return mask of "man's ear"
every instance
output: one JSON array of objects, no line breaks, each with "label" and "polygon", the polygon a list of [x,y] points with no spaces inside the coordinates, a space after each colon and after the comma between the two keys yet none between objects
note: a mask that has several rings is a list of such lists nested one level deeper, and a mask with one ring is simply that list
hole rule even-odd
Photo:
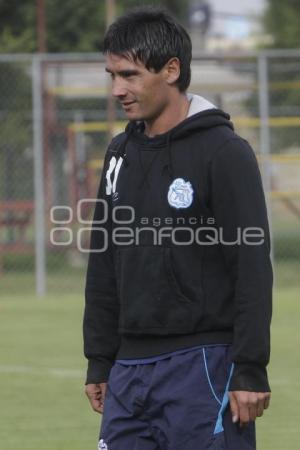
[{"label": "man's ear", "polygon": [[167,84],[171,85],[175,83],[178,79],[180,75],[180,62],[178,58],[177,57],[173,57],[165,64],[164,69],[165,81],[166,79]]}]

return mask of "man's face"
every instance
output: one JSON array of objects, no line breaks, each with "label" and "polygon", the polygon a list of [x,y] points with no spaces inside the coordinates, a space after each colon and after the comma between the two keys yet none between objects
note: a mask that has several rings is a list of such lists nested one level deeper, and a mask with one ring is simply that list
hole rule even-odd
[{"label": "man's face", "polygon": [[129,120],[140,120],[151,121],[157,118],[164,109],[168,101],[168,85],[166,81],[167,74],[164,68],[159,72],[150,71],[139,61],[136,62],[123,56],[112,54],[106,55],[106,71],[111,74],[112,82],[112,93],[120,102]]}]

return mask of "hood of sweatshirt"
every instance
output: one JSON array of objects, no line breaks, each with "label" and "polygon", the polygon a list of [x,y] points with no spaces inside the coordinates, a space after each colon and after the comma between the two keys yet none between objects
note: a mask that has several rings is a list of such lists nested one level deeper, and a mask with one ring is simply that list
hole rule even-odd
[{"label": "hood of sweatshirt", "polygon": [[201,96],[188,93],[187,97],[190,102],[189,110],[186,118],[177,125],[166,132],[152,137],[147,136],[144,132],[145,126],[143,121],[130,121],[125,128],[125,133],[131,136],[134,140],[138,140],[142,144],[149,146],[162,146],[169,140],[175,140],[193,132],[221,125],[226,125],[233,129],[233,125],[229,115]]},{"label": "hood of sweatshirt", "polygon": [[124,135],[117,152],[117,156],[123,158],[125,166],[129,165],[126,156],[126,147],[129,140],[133,141],[141,148],[153,149],[161,147],[166,149],[165,156],[165,164],[171,176],[173,175],[172,162],[172,152],[171,150],[172,144],[175,140],[184,138],[200,131],[220,126],[226,126],[233,130],[233,125],[230,119],[230,115],[217,107],[206,99],[198,95],[187,93],[187,97],[190,103],[189,111],[186,118],[177,125],[166,132],[152,137],[147,136],[144,132],[145,126],[143,121],[130,121],[126,126]]}]

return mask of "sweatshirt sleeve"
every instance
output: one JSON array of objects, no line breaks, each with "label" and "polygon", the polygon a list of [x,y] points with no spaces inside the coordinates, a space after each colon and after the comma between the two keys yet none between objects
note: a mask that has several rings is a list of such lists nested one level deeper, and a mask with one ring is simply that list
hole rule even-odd
[{"label": "sweatshirt sleeve", "polygon": [[[85,305],[83,323],[84,354],[88,361],[88,367],[86,380],[85,384],[105,382],[108,380],[109,373],[119,346],[118,323],[119,306],[118,301],[114,267],[111,240],[111,226],[108,197],[105,192],[105,170],[103,170],[97,197],[93,220],[90,242],[90,250],[86,275],[85,294]],[[107,211],[103,203],[107,201]]]},{"label": "sweatshirt sleeve", "polygon": [[[233,355],[234,369],[230,384],[229,390],[243,390],[255,392],[270,392],[266,368],[269,361],[270,351],[270,327],[272,312],[272,289],[273,275],[270,257],[270,239],[266,206],[261,178],[255,154],[247,142],[241,138],[237,137],[232,139],[216,152],[212,160],[211,166],[212,208],[217,225],[222,231],[223,236],[222,251],[227,269],[235,287],[235,295],[234,299],[235,309],[233,348]],[[241,231],[241,242],[233,245],[223,244],[236,241],[237,235]],[[256,237],[250,236],[256,233]]]}]

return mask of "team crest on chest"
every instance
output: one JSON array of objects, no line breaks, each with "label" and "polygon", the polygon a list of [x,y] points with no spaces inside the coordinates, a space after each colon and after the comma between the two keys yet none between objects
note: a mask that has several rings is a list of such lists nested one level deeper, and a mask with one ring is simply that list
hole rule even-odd
[{"label": "team crest on chest", "polygon": [[181,178],[176,178],[172,183],[169,188],[168,195],[168,201],[171,206],[177,208],[177,209],[182,208],[188,208],[192,204],[194,191],[190,182],[185,180]]}]

